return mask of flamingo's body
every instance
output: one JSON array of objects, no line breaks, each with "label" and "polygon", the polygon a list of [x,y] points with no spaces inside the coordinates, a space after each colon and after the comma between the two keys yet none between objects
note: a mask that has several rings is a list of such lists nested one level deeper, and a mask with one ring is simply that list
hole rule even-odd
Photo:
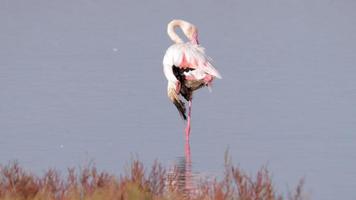
[{"label": "flamingo's body", "polygon": [[[168,81],[168,86],[167,90],[169,99],[174,103],[183,119],[187,120],[186,135],[186,139],[189,140],[192,97],[193,91],[205,86],[210,86],[214,78],[221,78],[219,72],[215,69],[211,63],[211,59],[204,53],[204,48],[199,45],[198,40],[198,35],[196,27],[188,22],[181,20],[173,20],[168,24],[167,31],[169,36],[175,43],[168,48],[163,60],[164,73]],[[174,27],[180,27],[185,35],[191,41],[184,43],[174,31]],[[180,99],[179,95],[189,102],[188,118],[186,115],[185,103]]]}]

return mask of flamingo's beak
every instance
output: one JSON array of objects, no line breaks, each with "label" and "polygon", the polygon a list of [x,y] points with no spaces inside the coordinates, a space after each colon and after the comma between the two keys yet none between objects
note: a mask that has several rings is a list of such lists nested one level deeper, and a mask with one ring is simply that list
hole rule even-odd
[{"label": "flamingo's beak", "polygon": [[195,44],[199,45],[199,42],[198,37],[194,37],[192,41],[193,44]]},{"label": "flamingo's beak", "polygon": [[195,32],[193,35],[193,43],[199,45],[198,34]]}]

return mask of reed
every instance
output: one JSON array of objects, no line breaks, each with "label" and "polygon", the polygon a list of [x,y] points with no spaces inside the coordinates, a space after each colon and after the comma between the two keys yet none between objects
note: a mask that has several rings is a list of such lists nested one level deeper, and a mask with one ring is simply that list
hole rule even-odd
[{"label": "reed", "polygon": [[175,200],[177,199],[206,200],[280,200],[284,199],[295,200],[305,199],[303,192],[303,180],[299,183],[294,191],[290,191],[285,198],[274,188],[269,171],[265,168],[261,168],[255,176],[249,176],[239,168],[229,163],[231,162],[226,162],[224,172],[224,176],[221,180],[215,179],[202,179],[196,182],[194,188],[189,191],[182,189],[179,183],[180,173],[176,166],[172,169],[168,170],[162,166],[159,162],[155,162],[148,170],[144,167],[143,163],[138,160],[133,160],[126,173],[117,176],[106,172],[97,170],[96,166],[90,166],[79,169],[69,168],[64,176],[55,170],[51,169],[46,172],[41,177],[24,170],[16,161],[0,167],[0,200]]}]

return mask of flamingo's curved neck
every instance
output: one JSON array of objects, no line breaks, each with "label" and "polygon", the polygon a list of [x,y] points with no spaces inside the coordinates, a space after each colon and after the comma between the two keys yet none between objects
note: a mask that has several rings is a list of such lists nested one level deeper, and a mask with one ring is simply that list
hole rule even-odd
[{"label": "flamingo's curved neck", "polygon": [[193,35],[194,38],[189,37],[190,34],[193,28],[194,28],[195,31],[195,27],[191,24],[190,23],[183,20],[173,20],[168,24],[167,28],[167,32],[172,41],[173,41],[178,44],[181,43],[183,43],[183,40],[175,33],[175,29],[176,27],[180,27],[187,38],[193,42],[193,43],[197,44],[197,34],[194,30]]},{"label": "flamingo's curved neck", "polygon": [[170,22],[167,27],[167,32],[169,36],[172,41],[178,44],[179,43],[183,43],[183,40],[176,34],[174,29],[177,27],[183,28],[182,27],[182,21],[178,20],[174,20]]}]

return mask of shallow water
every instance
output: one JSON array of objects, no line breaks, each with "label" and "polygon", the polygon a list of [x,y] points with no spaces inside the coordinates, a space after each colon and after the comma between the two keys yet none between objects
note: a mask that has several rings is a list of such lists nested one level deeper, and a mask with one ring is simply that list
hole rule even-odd
[{"label": "shallow water", "polygon": [[0,128],[0,163],[17,160],[27,168],[39,173],[50,167],[64,170],[68,167],[83,165],[94,160],[99,168],[119,173],[132,157],[138,157],[148,164],[157,159],[168,165],[177,162],[177,157],[184,156],[184,124],[174,107],[166,97],[166,81],[163,75],[161,62],[165,51],[171,43],[166,35],[166,24],[173,18],[183,18],[198,25],[202,45],[206,48],[224,78],[215,82],[212,94],[203,88],[194,95],[191,141],[192,171],[204,174],[220,175],[223,169],[224,153],[228,148],[234,162],[252,174],[263,165],[267,165],[279,190],[284,192],[295,185],[301,177],[305,177],[307,191],[313,199],[355,199],[356,159],[356,67],[355,3],[350,1],[283,1],[279,0],[263,1],[157,1],[148,5],[130,1],[115,1],[101,2],[81,0],[67,3],[44,1],[38,4],[27,2],[4,1],[0,9]]}]

